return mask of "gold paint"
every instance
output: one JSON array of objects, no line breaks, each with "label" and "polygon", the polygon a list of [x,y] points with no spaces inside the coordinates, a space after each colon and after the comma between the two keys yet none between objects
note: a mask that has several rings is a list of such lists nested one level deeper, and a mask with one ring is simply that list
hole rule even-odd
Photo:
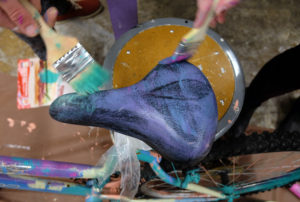
[{"label": "gold paint", "polygon": [[[143,79],[157,64],[161,60],[172,55],[178,44],[182,36],[188,32],[190,28],[184,26],[174,25],[165,25],[163,26],[159,26],[142,31],[132,38],[121,50],[115,62],[113,78],[113,84],[114,88],[126,87],[134,84]],[[234,78],[234,74],[230,60],[220,46],[212,38],[207,36],[205,40],[199,48],[198,52],[193,57],[189,59],[189,62],[200,68],[200,64],[203,72],[210,82],[216,95],[218,108],[218,118],[221,119],[228,109],[232,100],[235,87]]]}]

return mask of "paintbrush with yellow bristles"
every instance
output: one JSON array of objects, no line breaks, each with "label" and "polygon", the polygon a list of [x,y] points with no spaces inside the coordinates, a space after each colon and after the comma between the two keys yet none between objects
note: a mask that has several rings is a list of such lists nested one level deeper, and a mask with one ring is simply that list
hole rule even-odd
[{"label": "paintbrush with yellow bristles", "polygon": [[53,29],[49,27],[35,7],[26,0],[20,0],[24,7],[30,12],[33,17],[38,23],[40,27],[40,34],[44,41],[47,51],[47,61],[48,67],[52,67],[61,75],[63,79],[70,84],[75,91],[81,94],[90,94],[95,92],[99,90],[99,88],[104,86],[110,81],[111,77],[109,71],[100,66],[84,48],[75,37],[71,37],[58,34]]}]

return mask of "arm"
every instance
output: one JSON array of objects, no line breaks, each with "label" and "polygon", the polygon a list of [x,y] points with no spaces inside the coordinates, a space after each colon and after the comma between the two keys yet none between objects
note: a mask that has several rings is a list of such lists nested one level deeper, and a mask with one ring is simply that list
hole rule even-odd
[{"label": "arm", "polygon": [[[212,26],[214,27],[217,23],[224,23],[225,19],[225,15],[227,10],[233,7],[239,3],[239,0],[219,0],[219,2],[216,8],[216,12],[215,10],[216,15],[214,19],[212,20],[211,25]],[[199,28],[203,23],[207,15],[209,10],[212,5],[213,0],[197,0],[197,7],[198,7],[195,18],[194,25],[195,28]]]}]

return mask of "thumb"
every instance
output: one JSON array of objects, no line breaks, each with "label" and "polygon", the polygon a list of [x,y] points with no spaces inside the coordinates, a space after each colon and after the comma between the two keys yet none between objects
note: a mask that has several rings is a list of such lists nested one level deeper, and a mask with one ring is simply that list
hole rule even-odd
[{"label": "thumb", "polygon": [[44,18],[47,23],[50,27],[54,27],[57,17],[58,13],[58,10],[54,7],[50,7],[46,12],[44,15]]}]

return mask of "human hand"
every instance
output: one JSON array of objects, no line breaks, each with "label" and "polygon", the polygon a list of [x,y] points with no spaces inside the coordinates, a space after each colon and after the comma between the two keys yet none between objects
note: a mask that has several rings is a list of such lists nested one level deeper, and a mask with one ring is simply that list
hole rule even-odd
[{"label": "human hand", "polygon": [[[37,35],[39,32],[39,27],[38,25],[31,15],[23,5],[17,0],[0,0],[0,27],[8,28],[9,29],[16,32],[24,34],[29,37],[33,37]],[[52,27],[54,26],[56,19],[58,13],[56,8],[52,7],[45,12],[44,18],[48,25]],[[41,10],[41,5],[40,0],[29,0],[29,2],[33,4],[40,13]]]},{"label": "human hand", "polygon": [[[215,11],[215,17],[210,24],[210,26],[215,27],[217,23],[224,23],[225,19],[225,15],[227,10],[233,7],[239,3],[239,0],[219,0],[218,4]],[[203,24],[208,13],[212,5],[213,1],[214,0],[197,0],[197,6],[198,8],[196,13],[196,17],[194,23],[194,28],[198,28]]]}]

